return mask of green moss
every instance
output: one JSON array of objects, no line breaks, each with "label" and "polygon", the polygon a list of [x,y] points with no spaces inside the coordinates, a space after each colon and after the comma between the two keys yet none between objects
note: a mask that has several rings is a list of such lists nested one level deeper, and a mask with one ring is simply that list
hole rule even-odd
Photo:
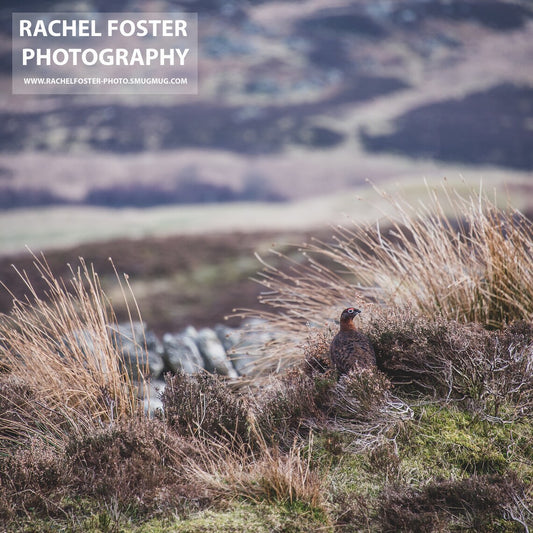
[{"label": "green moss", "polygon": [[378,522],[379,509],[383,490],[388,478],[387,469],[376,468],[375,461],[376,451],[357,453],[350,451],[351,445],[351,438],[349,434],[335,431],[325,431],[316,434],[313,441],[312,452],[312,467],[319,472],[327,491],[328,511],[337,531],[374,531],[370,526]]},{"label": "green moss", "polygon": [[[317,521],[313,514],[296,506],[291,507],[240,504],[226,511],[206,511],[185,520],[176,520],[170,525],[171,529],[163,529],[159,531],[170,531],[178,533],[267,533],[273,531],[303,533],[315,530],[319,528],[327,533],[328,529],[321,520]],[[137,531],[145,533],[159,533],[158,529],[149,529],[153,526],[148,524]]]},{"label": "green moss", "polygon": [[510,470],[529,478],[531,474],[531,460],[524,462],[524,457],[531,457],[532,447],[531,440],[533,436],[531,428],[522,421],[509,424],[483,422],[471,414],[452,407],[432,405],[417,409],[417,418],[406,426],[399,440],[402,472],[421,481],[433,478],[458,478],[476,474],[502,474]]},{"label": "green moss", "polygon": [[328,519],[322,511],[310,508],[305,504],[297,502],[291,505],[277,505],[237,503],[232,507],[222,510],[206,510],[184,518],[174,516],[141,520],[132,518],[129,513],[120,511],[111,505],[105,505],[101,502],[89,500],[68,502],[66,516],[51,518],[28,517],[13,522],[9,530],[14,532],[67,533],[229,533],[267,533],[274,531],[293,533],[304,533],[317,530],[327,532],[332,530],[328,525]]}]

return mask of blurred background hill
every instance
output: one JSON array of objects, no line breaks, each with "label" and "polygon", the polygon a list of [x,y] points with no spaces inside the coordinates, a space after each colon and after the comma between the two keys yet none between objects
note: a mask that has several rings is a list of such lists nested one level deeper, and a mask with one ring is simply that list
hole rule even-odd
[{"label": "blurred background hill", "polygon": [[[241,258],[271,242],[299,241],[311,233],[325,234],[328,224],[341,222],[346,214],[357,220],[374,220],[379,213],[355,201],[355,196],[371,197],[366,179],[380,185],[396,183],[415,198],[425,177],[431,184],[445,177],[494,186],[528,212],[533,204],[533,2],[526,0],[413,0],[353,1],[293,0],[83,1],[73,2],[50,1],[3,2],[0,14],[0,229],[1,280],[27,244],[35,251],[54,249],[58,264],[80,254],[96,260],[121,249],[122,269],[133,273],[147,253],[176,259],[138,273],[137,284],[152,323],[179,324],[205,302],[206,286],[224,294],[224,305],[216,304],[219,317],[248,300],[255,298],[256,290],[222,290],[233,280],[246,278],[257,265]],[[194,96],[129,95],[111,96],[11,96],[11,12],[73,11],[164,12],[199,12],[199,94]],[[202,291],[194,292],[197,281],[183,283],[184,267],[170,250],[181,250],[204,275]],[[227,259],[229,278],[206,267],[202,252],[218,241],[226,243],[206,259],[210,265]],[[169,294],[176,295],[171,305],[160,303]],[[8,298],[2,299],[2,311],[8,309]]]}]

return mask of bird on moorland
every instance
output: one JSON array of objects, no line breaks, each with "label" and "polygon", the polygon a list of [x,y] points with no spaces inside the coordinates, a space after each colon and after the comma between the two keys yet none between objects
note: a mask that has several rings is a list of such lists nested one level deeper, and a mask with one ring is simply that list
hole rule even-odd
[{"label": "bird on moorland", "polygon": [[342,311],[340,319],[340,329],[333,339],[330,346],[330,358],[333,365],[340,375],[345,374],[355,368],[376,368],[376,358],[374,350],[367,336],[356,329],[353,321],[356,316],[362,312],[358,309],[353,307],[348,307]]}]

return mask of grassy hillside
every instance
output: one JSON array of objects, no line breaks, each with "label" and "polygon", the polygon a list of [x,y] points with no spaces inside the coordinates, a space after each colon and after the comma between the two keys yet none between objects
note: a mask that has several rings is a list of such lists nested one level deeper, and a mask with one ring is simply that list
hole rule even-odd
[{"label": "grassy hillside", "polygon": [[[279,203],[257,202],[236,202],[216,204],[172,205],[123,209],[88,206],[64,206],[0,210],[0,256],[24,253],[27,247],[36,252],[124,238],[141,243],[152,237],[163,237],[181,235],[192,236],[200,242],[205,235],[216,234],[267,232],[281,236],[293,233],[322,233],[325,227],[345,224],[348,218],[357,223],[367,224],[390,212],[390,205],[366,183],[344,190],[299,200]],[[486,191],[494,190],[502,206],[507,200],[525,213],[531,212],[533,187],[529,177],[508,170],[503,176],[499,170],[485,168],[481,179],[475,170],[461,174],[457,167],[438,167],[429,162],[423,163],[413,174],[413,167],[405,167],[397,159],[383,162],[388,172],[396,166],[398,180],[384,181],[381,174],[372,182],[415,203],[425,192],[424,182],[434,185],[441,183],[443,176],[459,191],[465,192],[482,184]],[[299,165],[298,174],[294,175],[295,168],[279,168],[280,176],[290,175],[297,179],[305,179],[308,169],[316,163],[311,156]],[[425,176],[424,180],[414,177],[419,172]],[[313,181],[309,175],[306,181]],[[85,162],[78,162],[81,167]],[[290,184],[291,180],[283,179]]]},{"label": "grassy hillside", "polygon": [[[22,7],[4,3],[0,9],[0,208],[29,207],[67,203],[131,207],[190,202],[298,199],[353,188],[369,177],[375,180],[456,175],[461,172],[512,169],[524,177],[531,173],[532,53],[533,9],[527,0],[427,2],[408,0],[386,3],[340,0],[330,7],[319,1],[215,1],[203,2],[159,2],[161,12],[179,9],[199,12],[200,91],[197,96],[150,95],[84,96],[18,96],[10,94],[10,11],[32,8],[33,2]],[[111,5],[89,0],[80,10],[143,10],[140,1],[116,2]],[[62,11],[64,2],[50,0],[40,10]]]},{"label": "grassy hillside", "polygon": [[[269,290],[261,299],[277,312],[264,311],[279,342],[264,347],[263,372],[250,381],[226,380],[210,374],[168,375],[162,398],[164,410],[151,420],[144,415],[106,330],[116,319],[112,306],[95,271],[83,262],[72,267],[72,284],[62,284],[42,260],[37,265],[49,299],[16,300],[13,313],[0,319],[0,474],[0,522],[6,531],[166,532],[321,531],[522,532],[533,526],[533,375],[533,330],[529,267],[533,228],[518,212],[498,210],[485,196],[460,197],[450,190],[446,198],[466,216],[458,227],[451,218],[426,215],[440,211],[406,207],[398,198],[391,201],[403,214],[403,225],[375,242],[372,227],[360,228],[335,246],[319,243],[302,249],[304,256],[288,255],[289,266],[267,266],[262,278]],[[345,299],[364,307],[360,329],[368,335],[377,355],[378,369],[355,369],[341,377],[329,363],[328,350],[336,325],[324,321]],[[461,284],[435,278],[434,269],[445,271],[436,259],[447,242],[458,253],[447,256],[447,275],[460,274]],[[372,249],[377,262],[368,262],[357,283],[338,271],[338,265],[351,266],[356,274]],[[403,265],[409,264],[417,274],[398,291]],[[123,278],[120,291],[126,301],[132,286]],[[432,197],[426,206],[442,206],[443,197]],[[516,292],[515,275],[528,287]],[[492,260],[485,262],[484,251],[490,251]],[[317,260],[321,252],[330,262]]]},{"label": "grassy hillside", "polygon": [[[326,223],[345,224],[349,217],[357,224],[366,225],[381,213],[383,227],[390,227],[391,221],[386,219],[385,214],[394,214],[394,207],[386,195],[381,195],[367,186],[354,191],[352,195],[343,194],[284,206],[239,204],[223,206],[190,206],[177,209],[172,207],[125,211],[103,210],[76,211],[66,208],[11,212],[0,215],[0,223],[4,232],[0,237],[0,278],[18,298],[28,292],[12,265],[20,271],[26,271],[37,288],[43,287],[32,266],[33,259],[24,244],[37,254],[44,249],[51,268],[58,276],[69,277],[67,264],[75,264],[80,256],[95,265],[105,289],[115,301],[115,311],[121,320],[127,320],[127,313],[117,294],[115,275],[108,259],[113,259],[119,271],[129,274],[144,320],[159,333],[178,330],[187,325],[206,326],[220,322],[236,308],[257,308],[260,286],[250,280],[261,266],[255,252],[279,265],[280,260],[269,253],[272,247],[293,257],[299,256],[297,245],[315,240],[333,243],[336,231]],[[498,206],[503,207],[510,201],[528,215],[530,186],[528,182],[510,179],[507,183],[501,183],[499,179],[486,177],[483,183],[484,190],[498,193]],[[412,180],[390,189],[392,197],[404,197],[407,203],[415,204],[427,191],[422,184]],[[11,298],[7,291],[0,289],[0,312],[8,312],[11,307]],[[449,180],[449,186],[461,194],[466,194],[472,188],[468,183]],[[454,218],[462,215],[449,205],[443,205],[447,215]],[[204,313],[207,306],[210,310],[209,316]]]}]

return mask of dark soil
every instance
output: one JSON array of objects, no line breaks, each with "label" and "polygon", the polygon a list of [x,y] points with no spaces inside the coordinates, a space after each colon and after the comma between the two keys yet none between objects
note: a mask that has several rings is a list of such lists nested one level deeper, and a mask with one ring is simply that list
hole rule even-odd
[{"label": "dark soil", "polygon": [[[79,257],[83,257],[88,265],[92,264],[99,275],[105,291],[116,289],[117,283],[109,257],[113,258],[117,271],[128,274],[144,320],[158,334],[177,331],[190,324],[196,327],[212,326],[221,322],[237,308],[259,308],[257,298],[262,289],[260,285],[250,279],[262,267],[253,255],[259,246],[265,247],[280,237],[269,234],[221,234],[205,236],[183,236],[134,240],[125,239],[79,246],[64,250],[52,250],[46,253],[46,259],[55,275],[67,280],[72,277],[68,265],[77,266]],[[13,266],[21,272],[25,271],[41,297],[46,298],[43,283],[33,266],[33,258],[28,254],[0,257],[0,279],[18,299],[23,298],[29,292]],[[0,287],[0,312],[9,313],[13,299],[5,288]],[[128,321],[127,312],[118,298],[113,304],[119,320]],[[304,234],[292,235],[291,242],[298,244],[309,238]],[[227,321],[228,325],[237,326],[242,320],[235,318]],[[135,291],[136,283],[148,288],[139,292]]]}]

